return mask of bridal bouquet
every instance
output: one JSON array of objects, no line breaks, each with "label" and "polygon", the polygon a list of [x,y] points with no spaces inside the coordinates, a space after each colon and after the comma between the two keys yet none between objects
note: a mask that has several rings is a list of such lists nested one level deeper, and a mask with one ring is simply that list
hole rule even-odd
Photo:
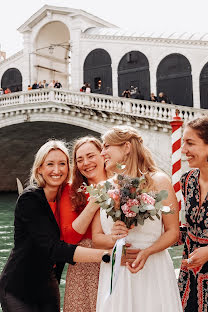
[{"label": "bridal bouquet", "polygon": [[137,226],[138,224],[143,225],[146,218],[148,218],[153,221],[155,216],[160,220],[159,210],[163,213],[170,213],[171,211],[170,206],[163,206],[162,201],[168,197],[168,192],[165,190],[160,191],[159,193],[151,191],[152,192],[148,192],[142,187],[146,180],[144,174],[140,177],[132,178],[126,175],[118,174],[114,179],[106,181],[96,186],[92,185],[87,186],[86,184],[80,187],[79,191],[83,191],[83,190],[96,198],[96,202],[99,203],[100,207],[106,211],[107,216],[111,216],[114,222],[118,220],[123,221],[129,229],[133,225]]},{"label": "bridal bouquet", "polygon": [[[100,207],[105,210],[108,217],[111,216],[114,222],[120,220],[124,222],[129,229],[133,225],[143,225],[146,219],[155,220],[154,217],[160,219],[160,213],[170,213],[171,211],[170,206],[163,206],[162,201],[168,197],[168,193],[166,190],[162,190],[158,193],[153,191],[149,192],[145,190],[144,186],[146,179],[144,175],[140,177],[133,178],[123,174],[117,174],[114,178],[106,181],[96,186],[84,184],[79,188],[79,191],[84,191],[92,196],[96,198],[96,202],[99,203]],[[117,240],[112,250],[111,263],[111,284],[109,290],[109,297],[115,286],[119,274],[122,252],[123,254],[125,243],[125,237]],[[124,169],[123,167],[119,169]]]}]

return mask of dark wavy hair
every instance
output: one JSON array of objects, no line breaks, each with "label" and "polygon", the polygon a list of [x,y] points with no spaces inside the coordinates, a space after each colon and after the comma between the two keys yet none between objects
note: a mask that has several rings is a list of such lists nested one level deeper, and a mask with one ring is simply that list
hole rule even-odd
[{"label": "dark wavy hair", "polygon": [[208,116],[202,116],[197,118],[196,118],[188,122],[186,125],[187,126],[196,131],[197,135],[202,139],[205,144],[208,144]]}]

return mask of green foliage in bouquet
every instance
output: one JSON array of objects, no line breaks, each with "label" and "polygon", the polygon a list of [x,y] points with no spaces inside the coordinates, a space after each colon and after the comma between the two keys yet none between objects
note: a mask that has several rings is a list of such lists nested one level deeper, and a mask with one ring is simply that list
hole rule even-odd
[{"label": "green foliage in bouquet", "polygon": [[[168,197],[168,193],[166,190],[162,190],[158,193],[154,192],[148,192],[142,187],[146,181],[144,174],[140,177],[132,178],[127,175],[117,174],[114,179],[108,180],[96,186],[92,185],[87,186],[86,183],[83,190],[96,198],[96,202],[100,205],[100,207],[106,211],[107,216],[111,216],[114,222],[120,220],[124,222],[129,229],[133,225],[137,226],[138,224],[142,225],[144,224],[144,220],[148,218],[153,221],[155,216],[159,219],[161,218],[159,212],[164,213],[170,213],[171,211],[169,206],[163,206],[162,201]],[[83,191],[82,187],[79,191]]]}]

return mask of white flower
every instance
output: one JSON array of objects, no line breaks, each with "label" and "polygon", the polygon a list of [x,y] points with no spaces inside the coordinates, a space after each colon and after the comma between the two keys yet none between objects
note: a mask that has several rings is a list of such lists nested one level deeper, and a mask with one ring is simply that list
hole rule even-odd
[{"label": "white flower", "polygon": [[162,206],[161,211],[167,213],[171,212],[170,211],[170,206]]},{"label": "white flower", "polygon": [[155,210],[155,207],[153,205],[149,204],[147,205],[146,206],[145,204],[144,209],[149,211],[150,210]]},{"label": "white flower", "polygon": [[111,204],[111,198],[108,198],[106,202],[106,203],[109,207]]}]

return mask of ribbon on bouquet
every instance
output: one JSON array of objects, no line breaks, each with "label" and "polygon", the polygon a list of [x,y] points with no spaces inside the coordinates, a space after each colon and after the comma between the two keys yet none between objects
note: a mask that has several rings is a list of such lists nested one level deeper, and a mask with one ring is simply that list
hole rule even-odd
[{"label": "ribbon on bouquet", "polygon": [[124,246],[126,242],[125,238],[122,238],[117,240],[113,248],[111,258],[111,278],[110,291],[110,295],[111,295],[115,287],[118,277],[120,269],[121,263],[121,259],[123,250],[123,246]]}]

